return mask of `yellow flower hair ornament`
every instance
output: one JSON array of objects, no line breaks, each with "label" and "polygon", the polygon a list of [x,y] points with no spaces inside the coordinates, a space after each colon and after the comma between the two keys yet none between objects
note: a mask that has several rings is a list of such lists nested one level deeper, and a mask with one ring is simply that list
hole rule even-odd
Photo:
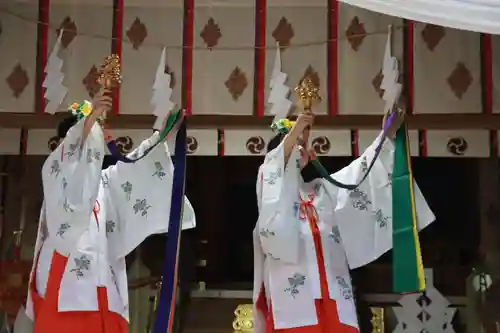
[{"label": "yellow flower hair ornament", "polygon": [[274,132],[287,134],[295,124],[295,121],[291,121],[288,119],[280,119],[278,120],[273,122],[271,126],[271,128]]},{"label": "yellow flower hair ornament", "polygon": [[[87,117],[92,113],[93,107],[91,102],[86,100],[84,102],[80,104],[78,103],[74,103],[69,106],[68,110],[80,120]],[[100,121],[104,120],[104,117],[99,117],[98,121]]]}]

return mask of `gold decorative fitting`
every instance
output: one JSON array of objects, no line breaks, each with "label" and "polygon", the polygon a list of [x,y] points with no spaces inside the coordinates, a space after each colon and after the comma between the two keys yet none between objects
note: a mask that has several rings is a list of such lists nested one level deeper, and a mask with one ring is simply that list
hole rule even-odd
[{"label": "gold decorative fitting", "polygon": [[313,84],[318,88],[320,88],[321,87],[319,74],[318,73],[310,64],[306,69],[302,77],[299,82],[299,84],[306,78],[310,78]]},{"label": "gold decorative fitting", "polygon": [[98,79],[98,83],[108,89],[116,88],[122,83],[121,68],[120,59],[118,55],[114,54],[105,58],[98,71],[99,75]]},{"label": "gold decorative fitting", "polygon": [[313,81],[310,77],[305,77],[301,82],[294,90],[297,95],[297,101],[300,106],[305,110],[310,110],[313,105],[321,101],[321,98],[319,94],[319,88],[315,85]]},{"label": "gold decorative fitting", "polygon": [[372,314],[371,322],[372,326],[372,333],[385,333],[384,316],[384,308],[378,307],[370,307]]},{"label": "gold decorative fitting", "polygon": [[234,312],[236,318],[233,322],[234,333],[251,333],[253,330],[253,314],[252,316],[253,308],[253,304],[241,304],[237,306]]}]

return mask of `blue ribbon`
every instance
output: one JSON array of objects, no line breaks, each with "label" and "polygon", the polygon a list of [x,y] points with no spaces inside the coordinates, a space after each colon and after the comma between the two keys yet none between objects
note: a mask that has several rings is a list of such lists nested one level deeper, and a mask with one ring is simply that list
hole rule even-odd
[{"label": "blue ribbon", "polygon": [[369,174],[378,158],[385,142],[386,141],[389,129],[393,122],[395,118],[396,111],[392,111],[388,116],[385,123],[380,141],[379,142],[375,149],[375,153],[363,176],[360,181],[355,184],[345,184],[333,178],[320,162],[319,159],[312,160],[311,163],[316,169],[317,171],[325,180],[338,187],[349,190],[354,190],[358,188],[365,180]]},{"label": "blue ribbon", "polygon": [[170,218],[167,238],[165,250],[165,259],[162,271],[162,281],[160,295],[156,315],[153,333],[172,333],[175,311],[178,266],[182,226],[182,217],[184,198],[184,194],[186,163],[186,120],[182,120],[176,139],[175,148],[173,182],[172,190]]}]

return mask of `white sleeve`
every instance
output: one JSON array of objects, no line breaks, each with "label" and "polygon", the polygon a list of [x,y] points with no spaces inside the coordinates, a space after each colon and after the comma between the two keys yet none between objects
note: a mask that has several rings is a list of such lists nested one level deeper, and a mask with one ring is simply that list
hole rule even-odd
[{"label": "white sleeve", "polygon": [[64,255],[68,254],[76,245],[78,240],[88,226],[97,195],[100,179],[102,162],[104,155],[104,140],[102,131],[98,124],[94,125],[84,143],[83,138],[84,120],[81,120],[69,130],[67,135],[57,148],[47,158],[42,168],[42,177],[44,194],[47,228],[58,252]]},{"label": "white sleeve", "polygon": [[[391,141],[386,140],[379,156],[370,173],[360,187],[354,190],[337,189],[337,201],[335,211],[335,216],[343,246],[346,252],[349,265],[352,268],[363,266],[377,259],[392,247],[392,170],[394,159],[394,147]],[[349,165],[331,176],[344,183],[353,184],[358,182],[366,172],[368,165],[374,157],[376,148],[381,137],[381,136],[358,158]],[[418,222],[418,230],[422,229],[434,221],[435,217],[426,202],[416,182],[414,188]],[[333,186],[328,183],[326,186]]]},{"label": "white sleeve", "polygon": [[[106,227],[108,238],[109,248],[114,258],[123,257],[132,251],[149,235],[168,232],[174,167],[169,152],[167,144],[164,142],[155,147],[147,156],[134,163],[127,163],[119,162],[115,165],[103,171],[103,176],[106,180],[107,206],[107,216]],[[195,214],[192,205],[184,195],[184,203],[182,229],[194,228],[196,224]],[[159,134],[155,133],[152,137],[144,141],[131,155],[139,156],[157,141]]]},{"label": "white sleeve", "polygon": [[257,182],[257,192],[259,212],[259,218],[257,223],[257,227],[263,251],[267,256],[286,262],[297,263],[299,256],[300,227],[298,223],[296,207],[293,205],[298,202],[299,192],[299,179],[300,175],[299,156],[298,149],[294,149],[286,166],[284,159],[284,148],[283,143],[267,155],[259,170]]}]

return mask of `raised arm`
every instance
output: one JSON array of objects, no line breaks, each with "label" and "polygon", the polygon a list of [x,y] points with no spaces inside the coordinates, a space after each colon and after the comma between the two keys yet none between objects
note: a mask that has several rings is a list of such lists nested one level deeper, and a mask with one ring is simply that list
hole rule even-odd
[{"label": "raised arm", "polygon": [[[173,175],[174,167],[169,152],[167,143],[165,142],[155,147],[146,157],[134,163],[125,163],[119,162],[115,165],[103,171],[104,183],[108,210],[107,214],[106,228],[109,244],[109,249],[115,259],[123,257],[137,247],[148,235],[168,232],[170,212]],[[184,203],[182,229],[194,228],[196,224],[195,214],[192,205],[184,195]],[[159,139],[159,134],[155,133],[152,137],[142,142],[138,148],[129,155],[133,156],[139,156]]]},{"label": "raised arm", "polygon": [[300,228],[297,218],[297,213],[299,193],[299,180],[300,172],[298,147],[294,146],[290,154],[287,164],[286,161],[286,138],[277,148],[267,154],[264,162],[260,167],[257,180],[257,198],[259,210],[259,217],[256,228],[259,235],[263,251],[268,256],[286,262],[294,263],[298,261],[299,255],[299,248]]},{"label": "raised arm", "polygon": [[89,220],[96,198],[99,184],[102,161],[104,154],[104,138],[100,127],[96,124],[91,128],[85,140],[84,135],[85,120],[81,120],[72,127],[58,147],[48,156],[42,168],[42,177],[45,202],[45,209],[48,231],[55,243],[56,249],[63,254],[68,254],[75,245],[83,232],[88,226]]},{"label": "raised arm", "polygon": [[[383,146],[379,157],[367,178],[358,189],[352,191],[336,188],[324,181],[326,187],[331,192],[335,191],[337,200],[335,211],[335,221],[339,228],[340,234],[350,267],[354,268],[365,265],[379,257],[392,247],[392,172],[394,157],[394,146],[390,140],[386,140]],[[367,168],[373,157],[381,136],[379,136],[363,154],[349,165],[331,176],[345,183],[357,183],[366,172]],[[414,191],[418,223],[418,230],[422,229],[431,223],[435,218],[415,181]]]}]

